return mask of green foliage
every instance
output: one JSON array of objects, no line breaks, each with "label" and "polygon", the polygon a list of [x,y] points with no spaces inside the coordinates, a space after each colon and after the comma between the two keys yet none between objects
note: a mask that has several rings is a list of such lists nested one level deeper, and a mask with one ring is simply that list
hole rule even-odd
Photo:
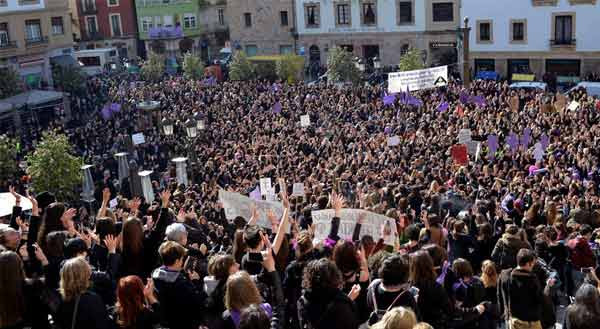
[{"label": "green foliage", "polygon": [[334,47],[329,50],[327,65],[328,70],[327,75],[328,81],[333,82],[347,82],[358,83],[361,78],[361,72],[356,66],[353,57],[351,53],[339,47]]},{"label": "green foliage", "polygon": [[250,61],[254,68],[254,76],[259,79],[276,80],[277,76],[276,71],[276,66],[275,61],[260,61],[256,62]]},{"label": "green foliage", "polygon": [[254,78],[255,74],[255,68],[253,64],[249,61],[246,55],[243,51],[239,51],[235,53],[235,54],[230,65],[229,72],[229,76],[231,80],[250,80]]},{"label": "green foliage", "polygon": [[86,79],[83,73],[79,67],[72,65],[65,66],[55,65],[52,71],[55,86],[59,88],[63,91],[67,92],[73,95],[82,95],[85,91],[85,83]]},{"label": "green foliage", "polygon": [[38,192],[45,191],[49,191],[55,194],[59,200],[74,200],[77,196],[75,191],[81,183],[81,171],[82,159],[71,154],[71,146],[66,136],[52,132],[46,132],[43,135],[34,152],[28,155],[26,158],[28,165],[27,170],[27,174],[31,176],[34,189]]},{"label": "green foliage", "polygon": [[158,54],[154,53],[150,53],[148,60],[143,63],[141,69],[141,76],[143,80],[155,82],[160,80],[163,75],[165,71],[165,61],[164,57]]},{"label": "green foliage", "polygon": [[0,135],[0,181],[12,180],[17,172],[18,171],[17,162],[17,152],[16,141],[4,135]]},{"label": "green foliage", "polygon": [[421,52],[417,49],[411,48],[406,54],[402,56],[399,65],[399,71],[409,71],[423,69],[424,67],[423,61],[421,56]]},{"label": "green foliage", "polygon": [[186,79],[199,80],[203,76],[204,70],[204,65],[200,58],[188,52],[184,55],[183,62],[183,66],[184,76]]},{"label": "green foliage", "polygon": [[19,93],[23,90],[23,84],[20,78],[18,73],[10,67],[6,69],[0,69],[0,99],[8,98]]},{"label": "green foliage", "polygon": [[303,57],[290,54],[283,56],[277,60],[276,65],[276,72],[279,79],[286,81],[291,84],[296,82],[302,78],[302,73],[304,65]]}]

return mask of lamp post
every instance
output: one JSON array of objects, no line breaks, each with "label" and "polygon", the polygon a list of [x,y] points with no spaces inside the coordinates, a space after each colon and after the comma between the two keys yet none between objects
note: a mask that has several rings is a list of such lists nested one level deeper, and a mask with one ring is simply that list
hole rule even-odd
[{"label": "lamp post", "polygon": [[173,135],[173,131],[174,125],[172,120],[168,118],[164,118],[161,122],[162,130],[163,128],[163,133],[167,136],[171,136]]},{"label": "lamp post", "polygon": [[361,72],[361,73],[365,71],[365,61],[361,58],[360,60],[359,58],[358,64],[358,68]]},{"label": "lamp post", "polygon": [[196,124],[197,130],[204,130],[205,128],[205,126],[203,116],[200,112],[196,112],[193,116],[196,121]]},{"label": "lamp post", "polygon": [[[88,205],[88,209],[90,214],[94,213],[96,209],[93,209],[93,204],[95,200],[94,195],[94,182],[91,173],[91,169],[94,165],[84,165],[80,168],[83,172],[82,176],[82,194],[81,192],[82,201]],[[95,218],[95,215],[91,217]]]},{"label": "lamp post", "polygon": [[463,83],[465,87],[469,87],[471,80],[469,57],[469,41],[470,27],[468,26],[469,18],[465,16],[464,21],[464,26],[462,30],[463,36]]},{"label": "lamp post", "polygon": [[197,123],[193,120],[190,117],[189,119],[185,121],[185,127],[187,136],[191,139],[194,139],[197,135],[197,129],[198,131]]},{"label": "lamp post", "polygon": [[375,70],[378,71],[381,67],[381,62],[379,57],[375,56],[373,59],[373,65]]},{"label": "lamp post", "polygon": [[198,130],[204,129],[204,122],[200,120],[196,121],[193,119],[198,117],[200,115],[196,114],[193,118],[188,118],[185,123],[185,127],[187,136],[191,145],[192,146],[187,148],[188,152],[188,157],[190,160],[191,171],[190,169],[192,184],[195,180],[195,173],[196,159],[197,161],[195,150],[196,138],[198,134]]}]

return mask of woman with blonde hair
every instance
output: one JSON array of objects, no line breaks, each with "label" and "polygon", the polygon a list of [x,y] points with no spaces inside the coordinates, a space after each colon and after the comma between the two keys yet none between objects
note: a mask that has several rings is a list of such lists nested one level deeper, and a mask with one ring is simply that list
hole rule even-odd
[{"label": "woman with blonde hair", "polygon": [[481,280],[484,286],[485,292],[484,301],[493,304],[489,312],[484,313],[480,320],[480,328],[485,329],[493,329],[497,328],[499,316],[495,311],[498,308],[494,306],[498,304],[497,293],[498,275],[495,263],[490,260],[486,260],[482,263],[481,272]]},{"label": "woman with blonde hair", "polygon": [[381,320],[372,326],[370,327],[373,329],[412,329],[417,323],[416,315],[413,311],[408,308],[400,307],[395,307],[386,313]]},{"label": "woman with blonde hair", "polygon": [[66,261],[60,271],[60,286],[59,291],[62,298],[62,302],[58,309],[56,317],[56,322],[60,328],[83,329],[105,329],[109,327],[108,315],[101,297],[89,290],[90,286],[91,268],[85,259],[81,257],[76,257]]}]

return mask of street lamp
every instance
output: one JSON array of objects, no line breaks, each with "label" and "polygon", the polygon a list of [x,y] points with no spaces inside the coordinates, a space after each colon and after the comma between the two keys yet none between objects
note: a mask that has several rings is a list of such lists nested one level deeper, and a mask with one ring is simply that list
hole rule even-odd
[{"label": "street lamp", "polygon": [[365,70],[365,63],[363,59],[361,59],[363,58],[359,59],[358,64],[358,69],[362,72],[366,71]]},{"label": "street lamp", "polygon": [[381,62],[379,58],[379,56],[378,58],[377,56],[373,58],[373,65],[375,70],[379,70],[381,67]]},{"label": "street lamp", "polygon": [[427,60],[428,54],[426,50],[422,50],[421,55],[423,64],[425,65]]},{"label": "street lamp", "polygon": [[169,136],[173,135],[173,121],[167,118],[164,118],[161,122],[164,134],[167,136]]},{"label": "street lamp", "polygon": [[195,121],[191,119],[189,119],[185,121],[185,127],[187,136],[192,139],[196,137],[197,135],[197,126]]},{"label": "street lamp", "polygon": [[196,124],[197,130],[204,130],[205,127],[203,117],[201,113],[199,112],[198,112],[194,114],[194,119],[196,120]]}]

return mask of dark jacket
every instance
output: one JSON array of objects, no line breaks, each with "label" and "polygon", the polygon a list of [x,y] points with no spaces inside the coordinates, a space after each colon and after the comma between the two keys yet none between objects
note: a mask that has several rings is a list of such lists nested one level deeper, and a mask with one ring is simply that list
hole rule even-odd
[{"label": "dark jacket", "polygon": [[334,290],[320,291],[305,290],[302,296],[298,302],[298,311],[301,328],[324,329],[357,329],[360,324],[358,318],[358,313],[353,301],[339,289]]},{"label": "dark jacket", "polygon": [[512,317],[520,320],[533,322],[542,320],[543,292],[543,287],[535,273],[529,272],[519,269],[508,269],[502,271],[499,278],[498,291],[498,297],[500,313],[505,315],[506,320],[508,313]]},{"label": "dark jacket", "polygon": [[75,326],[72,327],[72,321],[74,314],[76,299],[68,301],[63,301],[59,307],[57,312],[55,321],[59,328],[64,329],[69,329],[73,328],[78,329],[109,329],[109,318],[105,307],[101,297],[91,291],[87,291],[80,296],[76,314],[75,317]]},{"label": "dark jacket", "polygon": [[310,252],[293,261],[287,266],[285,273],[284,285],[284,294],[287,301],[286,306],[286,315],[290,322],[289,326],[293,329],[298,329],[299,325],[297,307],[297,303],[296,303],[302,294],[302,289],[301,285],[303,277],[303,272],[308,262],[316,258],[314,252]]},{"label": "dark jacket", "polygon": [[494,248],[491,255],[492,259],[500,269],[504,269],[513,268],[517,266],[516,257],[519,250],[524,248],[527,249],[532,249],[529,243],[520,239],[519,237],[507,234],[504,234],[501,239],[499,239]]},{"label": "dark jacket", "polygon": [[159,303],[155,303],[151,305],[144,308],[138,315],[135,320],[135,324],[129,327],[123,327],[118,324],[118,315],[116,312],[116,308],[111,308],[112,320],[111,325],[113,329],[153,329],[160,323],[161,319],[161,308]]},{"label": "dark jacket", "polygon": [[419,314],[417,304],[415,298],[409,289],[409,285],[405,285],[400,291],[390,292],[384,290],[382,282],[380,279],[375,279],[369,286],[367,290],[367,307],[369,312],[375,311],[375,302],[377,305],[377,311],[386,311],[388,308],[401,306],[410,308],[417,314]]},{"label": "dark jacket", "polygon": [[205,295],[202,289],[202,284],[199,280],[195,282],[188,279],[186,275],[180,271],[173,271],[163,266],[155,270],[152,275],[157,292],[158,299],[163,307],[164,320],[163,324],[171,329],[197,329],[201,323],[203,314],[205,307]]}]

